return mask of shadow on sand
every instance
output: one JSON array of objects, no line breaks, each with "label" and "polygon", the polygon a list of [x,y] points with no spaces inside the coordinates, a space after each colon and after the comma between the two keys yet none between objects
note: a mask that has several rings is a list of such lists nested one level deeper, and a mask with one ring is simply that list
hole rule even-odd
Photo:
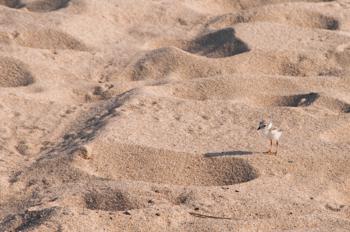
[{"label": "shadow on sand", "polygon": [[204,157],[209,158],[225,156],[237,156],[250,155],[260,153],[262,152],[243,151],[239,150],[235,151],[230,151],[218,152],[214,152],[206,153],[205,152]]}]

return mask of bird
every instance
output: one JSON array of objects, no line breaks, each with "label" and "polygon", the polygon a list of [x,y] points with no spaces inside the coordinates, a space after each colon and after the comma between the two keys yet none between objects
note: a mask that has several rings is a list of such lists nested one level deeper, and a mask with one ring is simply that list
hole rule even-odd
[{"label": "bird", "polygon": [[[266,152],[263,153],[277,155],[278,148],[279,144],[279,140],[282,134],[282,130],[276,127],[274,127],[272,122],[271,120],[268,124],[265,120],[261,120],[257,129],[258,130],[262,130],[263,135],[269,139],[270,141],[270,149]],[[275,140],[276,148],[275,152],[272,151],[273,147],[273,140],[274,142]]]}]

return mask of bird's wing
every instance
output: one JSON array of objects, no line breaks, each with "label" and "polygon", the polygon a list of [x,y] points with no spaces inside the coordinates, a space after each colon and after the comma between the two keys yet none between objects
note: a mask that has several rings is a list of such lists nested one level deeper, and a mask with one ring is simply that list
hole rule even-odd
[{"label": "bird's wing", "polygon": [[273,131],[282,132],[282,130],[280,128],[274,127],[270,130]]}]

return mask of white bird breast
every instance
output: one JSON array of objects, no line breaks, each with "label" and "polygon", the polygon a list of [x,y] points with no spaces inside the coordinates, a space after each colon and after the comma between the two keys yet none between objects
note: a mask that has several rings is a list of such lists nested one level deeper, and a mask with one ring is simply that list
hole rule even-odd
[{"label": "white bird breast", "polygon": [[282,134],[282,131],[276,130],[278,129],[273,129],[271,130],[267,128],[266,127],[263,131],[263,133],[267,138],[272,139],[278,141]]}]

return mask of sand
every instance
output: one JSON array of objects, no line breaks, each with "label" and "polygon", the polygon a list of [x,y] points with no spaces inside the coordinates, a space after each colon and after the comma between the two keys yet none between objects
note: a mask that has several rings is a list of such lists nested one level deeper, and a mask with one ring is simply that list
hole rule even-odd
[{"label": "sand", "polygon": [[[11,231],[153,231],[288,231],[303,232],[350,231],[350,2],[346,0],[288,0],[177,0],[0,0],[0,232]],[[273,121],[283,132],[277,156],[265,154],[270,142],[256,130],[261,118]]]}]

